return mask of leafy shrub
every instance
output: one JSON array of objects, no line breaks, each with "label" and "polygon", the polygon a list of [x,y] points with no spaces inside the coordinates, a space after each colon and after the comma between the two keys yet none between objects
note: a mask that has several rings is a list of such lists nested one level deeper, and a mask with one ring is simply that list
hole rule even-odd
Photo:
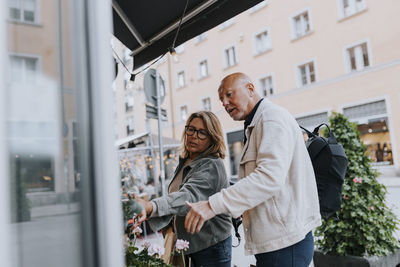
[{"label": "leafy shrub", "polygon": [[330,128],[335,135],[339,143],[343,144],[348,160],[348,166],[343,187],[341,209],[338,213],[339,220],[332,218],[323,221],[322,225],[318,227],[315,233],[317,239],[316,244],[325,254],[363,256],[380,256],[389,254],[399,247],[399,241],[394,238],[394,231],[399,228],[397,225],[399,221],[391,210],[385,203],[385,195],[387,191],[384,185],[380,184],[377,180],[378,172],[371,167],[370,159],[365,153],[366,147],[360,139],[360,134],[355,123],[349,122],[347,118],[338,113],[333,113],[330,119]]}]

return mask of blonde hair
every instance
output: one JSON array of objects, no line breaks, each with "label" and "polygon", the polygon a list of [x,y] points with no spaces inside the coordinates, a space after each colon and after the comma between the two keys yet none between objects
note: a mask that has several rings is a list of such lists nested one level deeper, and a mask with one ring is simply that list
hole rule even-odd
[{"label": "blonde hair", "polygon": [[[202,154],[206,156],[210,155],[224,159],[225,157],[225,152],[226,148],[222,131],[221,125],[219,120],[215,114],[209,111],[199,111],[191,114],[186,121],[186,126],[190,124],[193,119],[198,118],[202,120],[205,126],[205,130],[206,130],[209,136],[210,140],[210,145]],[[181,154],[182,157],[185,158],[189,157],[189,152],[186,147],[187,147],[187,136],[184,129],[182,136],[182,141],[183,145],[181,148],[182,153]]]}]

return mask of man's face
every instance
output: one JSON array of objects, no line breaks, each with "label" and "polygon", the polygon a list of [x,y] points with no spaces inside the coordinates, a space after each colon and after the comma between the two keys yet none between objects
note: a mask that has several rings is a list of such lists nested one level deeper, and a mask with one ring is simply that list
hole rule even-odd
[{"label": "man's face", "polygon": [[245,83],[235,82],[231,82],[227,81],[222,84],[218,91],[220,100],[227,113],[232,117],[232,119],[237,121],[245,119],[247,115],[251,112],[250,101],[250,92]]}]

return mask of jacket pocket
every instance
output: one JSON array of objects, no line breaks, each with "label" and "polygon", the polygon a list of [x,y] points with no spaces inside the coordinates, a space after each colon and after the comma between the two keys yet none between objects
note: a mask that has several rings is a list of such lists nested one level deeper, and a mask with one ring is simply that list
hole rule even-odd
[{"label": "jacket pocket", "polygon": [[247,151],[243,156],[242,160],[240,161],[240,165],[246,164],[247,162],[252,161],[256,161],[257,155],[258,154],[254,151]]},{"label": "jacket pocket", "polygon": [[245,176],[249,175],[252,171],[253,172],[256,167],[256,165],[257,153],[252,151],[247,151],[244,155],[240,163],[240,165],[239,169],[243,171],[243,173],[240,172],[240,175]]}]

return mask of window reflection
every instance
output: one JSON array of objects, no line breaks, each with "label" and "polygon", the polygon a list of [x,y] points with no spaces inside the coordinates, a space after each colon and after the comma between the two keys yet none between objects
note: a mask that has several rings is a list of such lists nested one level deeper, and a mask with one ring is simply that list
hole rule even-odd
[{"label": "window reflection", "polygon": [[74,3],[68,0],[53,1],[49,0],[8,0],[7,36],[8,62],[6,70],[7,112],[7,138],[10,166],[9,172],[11,205],[12,266],[81,266],[82,258],[79,192],[81,177],[79,149],[80,145],[77,128],[76,86],[77,82],[75,75],[85,66],[74,66],[73,59],[77,56],[73,46],[76,36],[72,8]]},{"label": "window reflection", "polygon": [[229,153],[230,171],[231,175],[230,180],[231,178],[231,182],[236,182],[238,179],[238,170],[240,161],[240,157],[243,147],[244,132],[243,130],[239,130],[239,131],[232,132],[227,134],[227,138]]}]

